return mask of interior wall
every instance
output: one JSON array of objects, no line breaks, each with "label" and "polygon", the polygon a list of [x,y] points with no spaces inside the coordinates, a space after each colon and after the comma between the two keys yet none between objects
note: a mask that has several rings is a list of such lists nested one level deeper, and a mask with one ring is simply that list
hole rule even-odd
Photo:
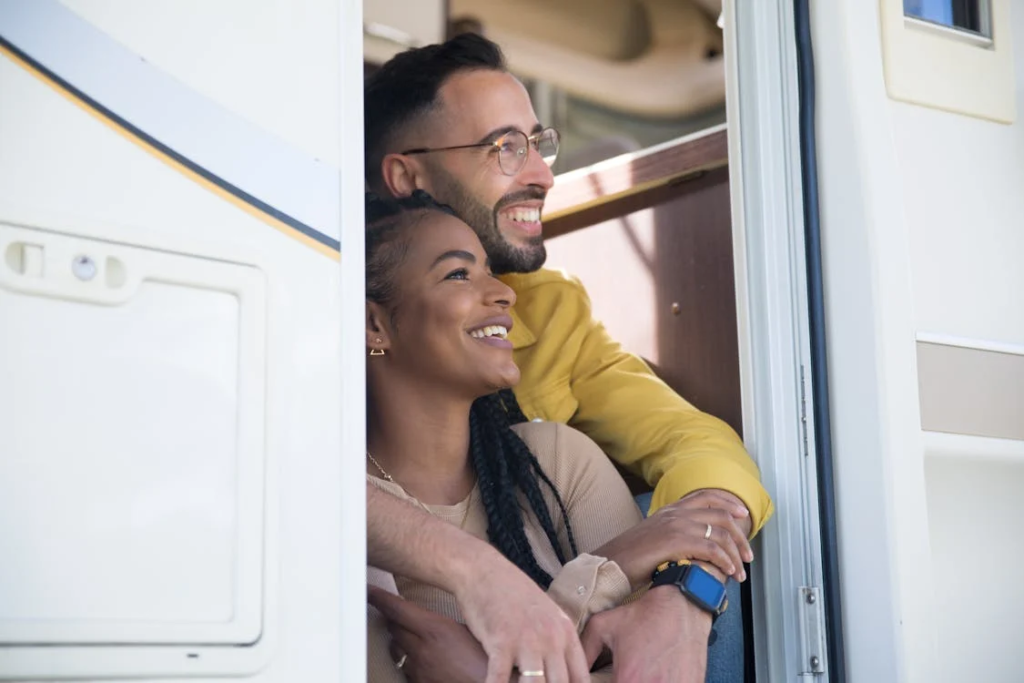
[{"label": "interior wall", "polygon": [[679,195],[656,206],[548,240],[548,267],[561,268],[580,278],[591,297],[594,315],[627,350],[643,357],[674,390],[699,408],[722,419],[740,433],[742,426],[728,172],[724,169],[685,184]]}]

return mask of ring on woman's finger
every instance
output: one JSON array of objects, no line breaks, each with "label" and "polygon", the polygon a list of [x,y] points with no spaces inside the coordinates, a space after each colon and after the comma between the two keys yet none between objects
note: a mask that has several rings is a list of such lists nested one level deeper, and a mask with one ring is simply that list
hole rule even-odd
[{"label": "ring on woman's finger", "polygon": [[401,669],[407,661],[407,654],[403,654],[395,663],[396,669]]},{"label": "ring on woman's finger", "polygon": [[522,670],[518,673],[521,678],[526,677],[544,677],[545,675],[544,670]]},{"label": "ring on woman's finger", "polygon": [[710,539],[712,532],[713,528],[711,524],[708,524],[707,527],[704,537],[705,540]]}]

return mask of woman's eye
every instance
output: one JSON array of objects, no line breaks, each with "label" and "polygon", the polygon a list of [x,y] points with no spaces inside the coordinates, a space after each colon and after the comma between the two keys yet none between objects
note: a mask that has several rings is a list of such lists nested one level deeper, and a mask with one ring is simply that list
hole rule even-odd
[{"label": "woman's eye", "polygon": [[468,279],[469,275],[468,270],[464,268],[460,268],[448,274],[445,278],[447,280],[464,280]]}]

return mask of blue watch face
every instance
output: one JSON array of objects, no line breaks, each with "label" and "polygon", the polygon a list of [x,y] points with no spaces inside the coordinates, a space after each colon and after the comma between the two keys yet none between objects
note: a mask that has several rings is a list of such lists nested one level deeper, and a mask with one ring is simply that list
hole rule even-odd
[{"label": "blue watch face", "polygon": [[718,609],[726,593],[725,586],[711,575],[698,566],[692,565],[690,570],[686,574],[684,584],[687,590],[693,595],[706,603],[713,609]]}]

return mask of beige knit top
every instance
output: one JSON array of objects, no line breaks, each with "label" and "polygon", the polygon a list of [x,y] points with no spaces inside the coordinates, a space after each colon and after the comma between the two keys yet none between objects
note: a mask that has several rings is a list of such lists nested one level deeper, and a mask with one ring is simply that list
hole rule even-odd
[{"label": "beige knit top", "polygon": [[[590,615],[618,606],[630,596],[629,582],[617,564],[589,553],[639,522],[641,515],[624,481],[598,446],[581,432],[560,423],[544,422],[515,425],[513,429],[523,439],[559,492],[565,505],[580,555],[562,567],[535,516],[524,500],[525,530],[539,565],[554,578],[547,592],[564,610],[581,633]],[[451,506],[424,505],[411,497],[398,485],[367,474],[367,480],[387,492],[421,507],[477,537],[486,540],[487,519],[478,491],[475,487],[463,502]],[[368,571],[369,581],[433,611],[463,622],[453,595],[435,587],[398,577],[371,567]],[[368,673],[370,683],[404,683],[406,677],[394,665],[389,652],[389,637],[382,614],[368,605]],[[564,519],[550,490],[542,484],[542,491],[563,548],[569,549]],[[609,680],[610,671],[592,673],[592,681]],[[495,593],[495,600],[502,599],[499,588]]]}]

